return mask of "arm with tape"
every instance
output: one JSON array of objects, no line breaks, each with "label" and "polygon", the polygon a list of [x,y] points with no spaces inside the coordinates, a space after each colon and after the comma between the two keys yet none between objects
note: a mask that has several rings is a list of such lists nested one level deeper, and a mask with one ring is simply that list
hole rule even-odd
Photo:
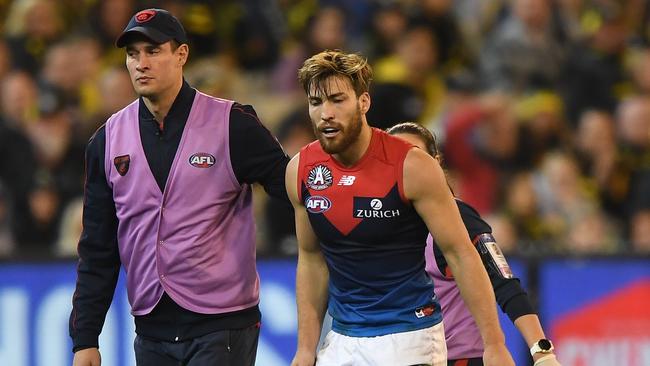
[{"label": "arm with tape", "polygon": [[[495,292],[495,296],[498,304],[516,326],[526,341],[529,347],[533,347],[539,340],[546,338],[542,327],[525,290],[521,287],[519,279],[515,277],[493,236],[489,233],[483,233],[476,236],[473,241],[486,269]],[[535,366],[559,366],[560,364],[552,353],[533,353],[532,356],[535,362]]]},{"label": "arm with tape", "polygon": [[502,310],[506,313],[513,322],[521,316],[529,314],[535,314],[526,292],[521,286],[518,278],[514,276],[494,237],[489,233],[483,233],[476,236],[473,241],[485,267],[492,283],[497,301]]}]

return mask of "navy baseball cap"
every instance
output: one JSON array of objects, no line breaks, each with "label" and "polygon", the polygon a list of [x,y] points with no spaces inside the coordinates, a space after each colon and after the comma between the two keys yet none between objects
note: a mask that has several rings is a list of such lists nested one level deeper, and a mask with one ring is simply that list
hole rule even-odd
[{"label": "navy baseball cap", "polygon": [[182,44],[187,42],[187,37],[184,29],[179,20],[166,10],[161,9],[152,8],[140,11],[133,16],[120,36],[116,39],[116,46],[119,48],[125,47],[130,35],[137,33],[141,34],[152,41],[157,44],[161,44],[173,39]]}]

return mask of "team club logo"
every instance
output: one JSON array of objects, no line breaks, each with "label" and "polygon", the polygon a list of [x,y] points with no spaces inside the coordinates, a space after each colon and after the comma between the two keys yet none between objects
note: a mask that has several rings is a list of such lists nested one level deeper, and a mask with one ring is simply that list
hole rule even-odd
[{"label": "team club logo", "polygon": [[317,214],[323,213],[331,208],[332,203],[328,198],[320,196],[311,196],[306,199],[305,205],[308,212],[312,213]]},{"label": "team club logo", "polygon": [[435,306],[433,305],[426,305],[428,306],[421,307],[416,309],[415,312],[416,317],[419,318],[427,317],[433,315],[435,312]]},{"label": "team club logo", "polygon": [[214,165],[215,163],[215,158],[213,155],[206,153],[198,153],[191,155],[189,159],[189,163],[193,166],[199,168],[208,168]]},{"label": "team club logo", "polygon": [[333,177],[330,169],[326,166],[321,164],[311,169],[308,175],[307,184],[308,187],[314,190],[323,190],[331,186],[333,181]]},{"label": "team club logo", "polygon": [[142,23],[147,22],[153,18],[156,14],[156,11],[151,9],[147,9],[139,12],[135,15],[135,19],[137,23]]},{"label": "team club logo", "polygon": [[116,170],[121,176],[125,176],[127,173],[129,169],[130,163],[130,155],[122,155],[114,158],[114,163]]}]

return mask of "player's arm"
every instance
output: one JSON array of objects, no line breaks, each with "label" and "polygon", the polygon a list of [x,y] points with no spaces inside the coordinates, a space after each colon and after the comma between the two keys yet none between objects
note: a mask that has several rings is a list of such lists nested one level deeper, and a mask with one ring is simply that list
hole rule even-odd
[{"label": "player's arm", "polygon": [[505,346],[505,340],[498,321],[495,298],[487,273],[476,250],[470,241],[462,221],[456,204],[446,182],[444,174],[438,162],[422,150],[411,148],[404,162],[404,192],[426,224],[448,262],[454,275],[464,301],[472,314],[479,328],[485,349],[484,362],[486,366],[495,365],[515,365]]},{"label": "player's arm", "polygon": [[[542,339],[546,339],[544,332],[539,319],[537,315],[533,313],[534,314],[529,314],[523,315],[514,320],[515,325],[524,338],[530,349],[536,342]],[[536,353],[532,356],[536,366],[560,366],[560,364],[553,353]]]},{"label": "player's arm", "polygon": [[298,243],[298,260],[296,280],[296,291],[298,314],[298,345],[292,366],[313,366],[316,358],[316,350],[326,309],[327,299],[327,289],[329,278],[328,270],[316,236],[310,224],[305,208],[299,199],[297,190],[298,182],[297,175],[299,159],[299,153],[289,162],[286,172],[286,189],[295,211],[296,232]]},{"label": "player's arm", "polygon": [[78,245],[79,262],[77,268],[77,279],[75,292],[72,301],[73,307],[69,323],[69,330],[73,343],[74,358],[73,366],[97,366],[101,363],[98,348],[98,339],[116,287],[120,266],[117,242],[117,219],[111,190],[106,181],[104,169],[104,150],[105,142],[104,128],[100,128],[90,141],[86,150],[86,178],[84,190],[83,229]]},{"label": "player's arm", "polygon": [[[538,341],[546,338],[538,317],[535,313],[527,294],[521,286],[519,279],[515,277],[508,265],[506,260],[491,233],[483,232],[476,236],[473,241],[486,269],[493,287],[497,302],[501,308],[509,317],[521,334],[530,348]],[[489,230],[489,226],[480,217],[475,211],[468,215],[466,209],[461,208],[461,213],[463,220],[469,231],[482,225]],[[558,366],[555,356],[549,357],[549,353],[535,353],[532,360],[537,361],[546,356],[545,366]]]},{"label": "player's arm", "polygon": [[237,179],[240,183],[260,183],[267,193],[271,196],[289,204],[285,187],[285,172],[289,158],[285,153],[277,140],[258,118],[256,113],[252,106],[235,103],[231,109],[229,127],[229,142],[231,165]]}]

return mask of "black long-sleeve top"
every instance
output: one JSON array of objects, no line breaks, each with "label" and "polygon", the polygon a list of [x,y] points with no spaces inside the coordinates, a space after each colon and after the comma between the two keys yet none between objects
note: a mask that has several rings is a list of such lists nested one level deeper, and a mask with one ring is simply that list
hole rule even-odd
[{"label": "black long-sleeve top", "polygon": [[[104,166],[105,150],[105,130],[103,125],[89,141],[86,151],[86,174],[84,200],[83,229],[78,246],[79,259],[77,284],[73,300],[73,310],[70,317],[70,334],[73,339],[73,351],[98,346],[98,338],[114,293],[120,267],[117,239],[117,228],[118,222],[111,188],[107,184]],[[260,183],[269,195],[288,201],[284,181],[285,169],[289,159],[278,142],[262,124],[251,106],[234,103],[230,111],[229,134],[231,164],[239,183]],[[180,307],[166,293],[151,312],[142,316],[135,316],[136,332],[143,336],[166,341],[180,341],[206,334],[217,330],[243,328],[255,324],[261,317],[258,306],[222,314],[199,314]],[[139,106],[139,127],[141,140],[148,163],[159,187],[163,192],[196,92],[185,82],[165,118],[162,131],[141,98]]]},{"label": "black long-sleeve top", "polygon": [[[504,278],[489,266],[485,266],[493,288],[497,302],[504,313],[506,313],[513,322],[521,316],[535,313],[526,292],[521,286],[519,279],[515,277],[511,278]],[[492,233],[491,227],[483,220],[478,212],[470,205],[460,200],[456,199],[460,214],[471,240],[485,233]],[[447,262],[441,250],[437,245],[433,245],[434,254],[438,268],[442,274],[447,273]]]}]

